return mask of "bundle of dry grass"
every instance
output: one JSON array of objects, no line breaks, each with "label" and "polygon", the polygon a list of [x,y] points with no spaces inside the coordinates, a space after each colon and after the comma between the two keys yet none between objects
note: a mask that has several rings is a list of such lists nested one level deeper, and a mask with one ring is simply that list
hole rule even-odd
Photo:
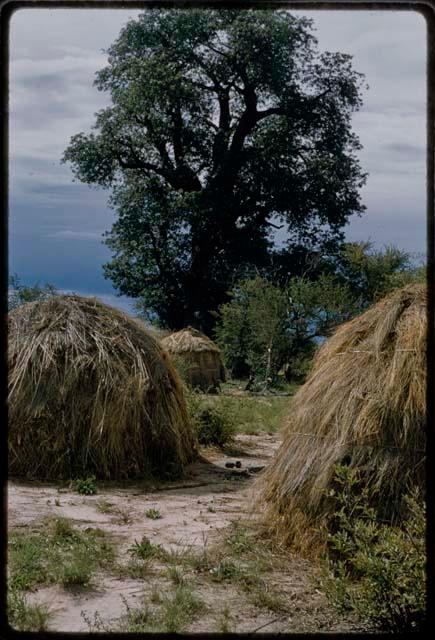
[{"label": "bundle of dry grass", "polygon": [[274,461],[263,476],[262,498],[267,503],[266,522],[286,537],[288,542],[305,551],[316,544],[316,533],[325,522],[333,503],[326,495],[331,486],[335,465],[339,463],[360,469],[371,499],[384,518],[394,521],[400,515],[403,492],[416,485],[424,490],[425,477],[426,371],[426,314],[427,296],[425,285],[411,285],[392,293],[360,316],[341,326],[318,352],[310,377],[294,398],[289,419],[283,433],[283,442]]},{"label": "bundle of dry grass", "polygon": [[220,351],[213,341],[199,331],[191,327],[187,328],[169,335],[161,340],[161,345],[174,357],[183,373],[186,380],[192,387],[207,391],[216,389],[221,382],[225,381],[225,369],[222,360]]},{"label": "bundle of dry grass", "polygon": [[178,473],[194,456],[195,440],[189,422],[180,380],[167,355],[141,325],[123,313],[96,300],[77,296],[55,296],[45,301],[28,303],[9,314],[9,475],[45,479],[76,477],[91,473],[101,478],[125,478],[143,476],[152,473]]}]

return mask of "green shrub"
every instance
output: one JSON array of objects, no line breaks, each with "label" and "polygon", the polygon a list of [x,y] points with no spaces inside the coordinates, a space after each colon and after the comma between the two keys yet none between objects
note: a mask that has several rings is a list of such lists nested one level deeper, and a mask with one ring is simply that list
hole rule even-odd
[{"label": "green shrub", "polygon": [[335,513],[330,525],[327,547],[327,563],[320,582],[329,600],[341,611],[352,611],[361,619],[377,628],[391,632],[420,631],[425,623],[426,560],[425,547],[425,511],[423,501],[418,494],[405,497],[408,512],[400,525],[395,526],[379,521],[375,510],[368,505],[368,490],[361,490],[357,471],[338,465],[336,476],[337,489],[330,492],[330,498],[336,501]]},{"label": "green shrub", "polygon": [[187,397],[190,417],[196,431],[199,443],[205,445],[215,445],[221,447],[232,442],[236,427],[236,423],[235,414],[231,404],[226,398],[219,396],[219,402],[211,400],[205,402],[200,400],[199,395],[194,392],[190,392]]},{"label": "green shrub", "polygon": [[156,520],[157,519],[161,519],[161,514],[159,510],[153,508],[149,508],[145,513],[145,516],[150,519]]},{"label": "green shrub", "polygon": [[82,495],[93,495],[97,493],[96,478],[95,476],[91,476],[85,479],[78,479],[74,480],[73,485],[74,489],[78,493]]}]

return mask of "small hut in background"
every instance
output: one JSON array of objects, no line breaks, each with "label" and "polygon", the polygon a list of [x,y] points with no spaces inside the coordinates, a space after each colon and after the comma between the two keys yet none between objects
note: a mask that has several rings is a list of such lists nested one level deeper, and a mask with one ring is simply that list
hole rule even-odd
[{"label": "small hut in background", "polygon": [[162,339],[160,343],[169,353],[178,365],[187,383],[194,388],[198,388],[204,391],[216,390],[221,382],[225,381],[225,370],[220,351],[213,341],[201,332],[191,327],[187,327]]},{"label": "small hut in background", "polygon": [[341,326],[321,348],[316,356],[311,375],[292,401],[290,415],[283,431],[283,441],[274,460],[261,479],[262,497],[266,504],[266,522],[297,547],[306,551],[314,546],[319,526],[325,523],[333,504],[327,494],[332,486],[335,465],[339,463],[358,468],[373,504],[385,518],[393,522],[400,517],[404,493],[414,487],[425,488],[426,368],[427,293],[425,285],[410,285],[392,293],[361,315]]},{"label": "small hut in background", "polygon": [[142,477],[153,473],[174,475],[182,472],[184,465],[194,459],[196,443],[189,421],[181,382],[167,354],[139,323],[120,311],[105,305],[96,299],[73,296],[54,296],[49,299],[25,304],[9,314],[9,473],[13,476],[43,479],[62,479],[92,474],[102,478],[121,478]]}]

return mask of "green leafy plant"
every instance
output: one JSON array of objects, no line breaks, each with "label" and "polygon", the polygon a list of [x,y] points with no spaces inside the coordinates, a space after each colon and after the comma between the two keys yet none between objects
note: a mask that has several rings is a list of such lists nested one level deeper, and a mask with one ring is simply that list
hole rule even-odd
[{"label": "green leafy plant", "polygon": [[379,521],[376,512],[369,504],[367,489],[360,487],[358,472],[339,465],[336,470],[336,487],[328,496],[336,501],[335,514],[329,525],[326,566],[320,581],[329,600],[341,611],[351,611],[375,627],[392,632],[420,630],[424,626],[426,609],[425,588],[426,580],[425,565],[426,561],[425,546],[425,511],[423,501],[417,493],[405,498],[408,513],[399,526]]},{"label": "green leafy plant", "polygon": [[161,519],[161,517],[162,517],[160,512],[158,509],[150,508],[145,513],[146,517],[150,519],[156,520],[157,519]]},{"label": "green leafy plant", "polygon": [[96,478],[95,476],[91,476],[85,479],[78,479],[74,480],[73,485],[74,490],[78,493],[82,495],[93,495],[97,493]]}]

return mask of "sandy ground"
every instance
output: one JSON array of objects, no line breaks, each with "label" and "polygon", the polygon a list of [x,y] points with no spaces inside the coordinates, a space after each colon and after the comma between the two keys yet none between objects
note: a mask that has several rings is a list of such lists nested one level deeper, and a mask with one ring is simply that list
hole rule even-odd
[{"label": "sandy ground", "polygon": [[[279,444],[277,435],[238,436],[232,451],[224,455],[221,451],[209,449],[203,452],[204,459],[191,465],[184,480],[157,486],[130,486],[123,488],[99,487],[97,495],[85,496],[52,485],[11,482],[8,489],[8,525],[10,529],[32,526],[49,514],[69,518],[80,528],[99,527],[114,537],[119,544],[120,559],[126,560],[130,546],[145,535],[154,543],[167,548],[200,550],[219,540],[220,531],[239,518],[255,518],[253,507],[255,480],[261,467],[267,465]],[[230,584],[211,583],[199,575],[194,587],[208,606],[207,611],[191,624],[187,632],[216,632],[216,621],[227,604],[234,616],[233,629],[238,632],[260,630],[266,632],[344,632],[360,630],[350,622],[339,618],[312,582],[313,567],[308,561],[289,554],[289,561],[279,574],[267,576],[270,583],[277,587],[289,603],[289,614],[281,615],[250,605],[243,594]],[[90,631],[82,613],[92,620],[96,611],[105,622],[115,619],[125,613],[125,602],[135,606],[152,587],[146,581],[101,574],[93,582],[94,588],[67,590],[57,586],[42,588],[29,595],[29,601],[47,604],[51,614],[49,629],[57,631]],[[103,499],[112,505],[112,513],[100,513],[96,504]],[[154,521],[144,516],[145,511],[152,508],[159,510],[162,517]],[[241,461],[241,468],[226,469],[225,463]],[[169,587],[169,580],[159,576],[159,588]]]}]

